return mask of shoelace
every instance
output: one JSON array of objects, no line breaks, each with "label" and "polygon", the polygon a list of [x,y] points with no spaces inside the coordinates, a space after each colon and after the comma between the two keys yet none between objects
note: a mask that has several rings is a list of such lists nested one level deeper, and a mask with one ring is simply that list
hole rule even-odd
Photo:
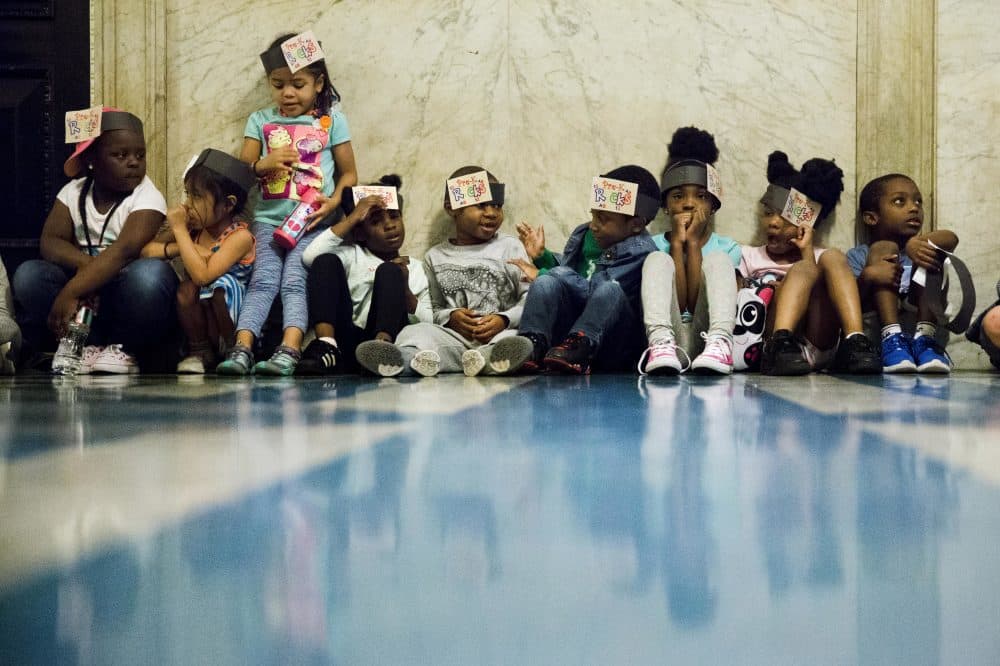
[{"label": "shoelace", "polygon": [[731,357],[732,351],[732,345],[726,338],[718,335],[709,336],[706,332],[701,332],[701,338],[707,342],[703,353],[708,353],[717,357],[722,358]]},{"label": "shoelace", "polygon": [[[637,369],[640,375],[644,376],[648,374],[645,369],[646,361],[648,357],[652,355],[651,351],[668,348],[673,345],[674,350],[674,354],[680,363],[681,367],[680,372],[682,373],[688,370],[691,364],[691,360],[685,350],[677,345],[673,339],[668,339],[664,340],[658,340],[649,346],[642,354],[637,365]],[[682,354],[684,358],[681,358]]]}]

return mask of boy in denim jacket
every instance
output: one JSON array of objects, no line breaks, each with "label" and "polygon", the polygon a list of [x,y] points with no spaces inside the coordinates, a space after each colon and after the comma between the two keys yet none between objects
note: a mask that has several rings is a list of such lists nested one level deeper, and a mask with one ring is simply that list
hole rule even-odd
[{"label": "boy in denim jacket", "polygon": [[519,224],[518,231],[526,250],[535,263],[516,262],[533,282],[527,296],[517,338],[497,342],[497,353],[504,354],[503,346],[523,344],[523,339],[530,340],[533,352],[520,368],[523,373],[542,371],[566,374],[589,374],[592,365],[599,370],[622,370],[632,368],[645,346],[645,336],[641,317],[640,284],[643,261],[657,247],[645,228],[656,215],[659,205],[659,189],[656,179],[644,168],[627,164],[594,179],[591,201],[591,221],[576,228],[572,233],[560,257],[545,249],[543,228]]}]

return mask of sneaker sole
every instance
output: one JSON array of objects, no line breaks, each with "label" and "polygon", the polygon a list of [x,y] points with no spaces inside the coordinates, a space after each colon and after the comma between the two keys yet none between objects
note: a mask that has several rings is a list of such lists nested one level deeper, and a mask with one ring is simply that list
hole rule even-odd
[{"label": "sneaker sole", "polygon": [[468,377],[473,377],[478,375],[486,365],[485,359],[479,351],[474,349],[464,351],[461,359],[464,375]]},{"label": "sneaker sole", "polygon": [[438,354],[430,350],[424,350],[419,352],[411,359],[410,366],[415,372],[424,377],[432,377],[437,375],[440,369],[440,358]]},{"label": "sneaker sole", "polygon": [[660,365],[652,364],[647,364],[644,369],[646,375],[669,376],[675,376],[683,373],[683,369],[678,366],[674,366],[667,363],[664,363]]},{"label": "sneaker sole", "polygon": [[371,373],[383,377],[394,377],[400,374],[404,369],[402,353],[396,346],[390,343],[379,341],[369,341],[359,345],[356,351],[356,358],[359,364]]},{"label": "sneaker sole", "polygon": [[[93,373],[101,372],[102,373],[123,375],[130,374],[134,374],[138,373],[138,368],[133,366],[132,367],[99,363],[95,363],[92,370]],[[88,373],[76,373],[79,374],[90,374]]]},{"label": "sneaker sole", "polygon": [[950,374],[952,367],[938,360],[934,360],[917,366],[916,371],[920,374]]},{"label": "sneaker sole", "polygon": [[511,374],[522,368],[533,352],[534,345],[529,339],[518,336],[501,339],[493,348],[489,365],[492,371],[499,375]]},{"label": "sneaker sole", "polygon": [[917,366],[911,361],[907,360],[890,366],[883,366],[882,372],[886,374],[908,374],[917,372]]},{"label": "sneaker sole", "polygon": [[297,364],[290,367],[276,365],[268,361],[257,363],[253,368],[252,373],[257,376],[280,377],[288,377],[294,375]]},{"label": "sneaker sole", "polygon": [[232,364],[228,364],[224,362],[216,367],[216,374],[223,376],[232,376],[237,377],[248,376],[251,372],[251,368],[245,368]]},{"label": "sneaker sole", "polygon": [[557,357],[547,357],[543,360],[543,364],[546,370],[554,373],[561,374],[584,375],[590,374],[590,370],[589,366],[585,368],[579,364],[575,364],[569,363]]},{"label": "sneaker sole", "polygon": [[692,364],[690,369],[692,373],[703,375],[707,374],[722,375],[730,375],[733,371],[733,366],[718,362],[705,360],[700,362],[696,359]]}]

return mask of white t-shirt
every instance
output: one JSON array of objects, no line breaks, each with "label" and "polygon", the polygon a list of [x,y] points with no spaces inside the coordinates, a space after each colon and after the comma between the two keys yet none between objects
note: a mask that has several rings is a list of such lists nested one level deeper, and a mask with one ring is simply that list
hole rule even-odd
[{"label": "white t-shirt", "polygon": [[[101,214],[96,210],[93,199],[93,188],[88,192],[85,202],[85,207],[90,239],[94,249],[93,254],[98,254],[109,246],[117,239],[126,220],[131,213],[138,210],[153,210],[165,215],[166,200],[147,175],[139,185],[113,211],[112,217],[109,221],[106,214]],[[79,178],[71,181],[64,186],[57,195],[57,200],[66,205],[69,210],[74,228],[74,233],[77,243],[84,252],[88,252],[88,243],[79,209],[79,200],[85,178]]]},{"label": "white t-shirt", "polygon": [[[346,243],[330,229],[326,229],[313,239],[303,254],[302,262],[308,268],[318,256],[325,253],[332,253],[339,257],[344,266],[353,307],[353,323],[360,328],[366,328],[373,294],[373,288],[376,270],[384,261],[361,245]],[[415,312],[409,315],[409,323],[431,323],[433,319],[428,281],[422,263],[411,258],[408,267],[408,284],[411,292],[418,300]]]}]

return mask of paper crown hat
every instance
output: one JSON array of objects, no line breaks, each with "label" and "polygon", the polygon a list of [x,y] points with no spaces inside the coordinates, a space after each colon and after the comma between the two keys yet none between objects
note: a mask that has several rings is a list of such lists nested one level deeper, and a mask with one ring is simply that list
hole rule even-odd
[{"label": "paper crown hat", "polygon": [[[143,123],[139,118],[132,114],[113,107],[102,107],[101,120],[101,134],[116,130],[131,130],[144,137]],[[76,178],[83,172],[82,156],[100,136],[77,143],[73,153],[64,163],[64,172],[67,177]]]},{"label": "paper crown hat", "polygon": [[247,194],[257,185],[257,178],[253,173],[249,165],[225,152],[207,147],[188,166],[185,170],[185,174],[192,168],[201,166],[232,182],[237,188]]}]

